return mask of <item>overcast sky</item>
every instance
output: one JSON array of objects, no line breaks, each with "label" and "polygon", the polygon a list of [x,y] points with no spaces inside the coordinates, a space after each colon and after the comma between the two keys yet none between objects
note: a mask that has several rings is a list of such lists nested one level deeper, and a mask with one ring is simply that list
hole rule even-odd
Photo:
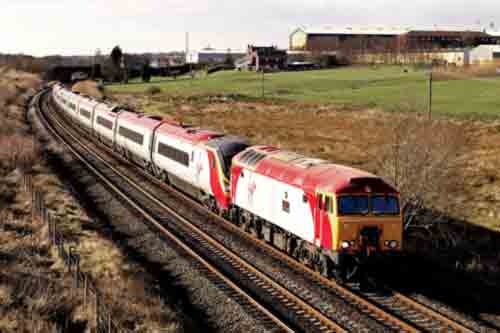
[{"label": "overcast sky", "polygon": [[261,44],[276,44],[282,47],[288,47],[288,34],[297,26],[338,25],[384,25],[407,26],[439,24],[444,25],[467,25],[472,26],[480,21],[486,27],[492,20],[500,28],[500,0],[417,0],[413,1],[391,0],[178,0],[83,0],[0,0],[0,53],[24,53],[38,56],[50,54],[92,54],[97,47],[107,54],[113,46],[118,44],[127,52],[153,52],[185,49],[185,32],[190,31],[190,49],[197,49],[207,46],[223,49],[244,49],[248,43]]}]

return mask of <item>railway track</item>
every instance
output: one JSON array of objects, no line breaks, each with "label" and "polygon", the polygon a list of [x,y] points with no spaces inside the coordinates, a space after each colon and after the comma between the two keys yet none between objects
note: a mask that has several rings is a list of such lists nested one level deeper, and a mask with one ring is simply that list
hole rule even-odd
[{"label": "railway track", "polygon": [[[385,289],[383,293],[365,293],[352,286],[344,286],[325,278],[266,243],[250,236],[234,225],[219,217],[207,211],[197,202],[176,191],[175,195],[181,197],[192,205],[204,210],[224,228],[254,243],[267,255],[272,255],[313,282],[317,288],[334,295],[354,307],[361,313],[382,324],[389,331],[420,332],[473,332],[469,328],[407,297],[392,290]],[[303,315],[306,324],[298,324],[299,328],[306,331],[319,331],[324,330],[347,331],[336,323],[332,325],[331,317],[310,306],[307,311],[307,303],[296,296],[290,297],[300,304],[297,311],[298,316],[290,313],[289,308],[291,304],[289,294],[285,302],[281,302],[284,306],[279,312],[286,318],[299,318]],[[274,303],[273,297],[279,301],[283,296],[274,297],[287,291],[281,285],[274,282],[265,274],[263,279],[259,280],[257,276],[243,273],[242,285],[249,290],[266,282],[269,288],[258,288],[257,294],[265,295],[268,303]],[[254,267],[247,267],[248,259],[243,266],[239,257],[230,250],[228,255],[224,250],[211,251],[211,255],[225,255],[229,260],[225,259],[229,267],[232,267],[233,277],[236,277],[234,273],[241,266],[251,271]],[[171,214],[175,213],[177,219],[189,224],[190,222],[175,212],[172,213],[173,209],[149,193],[142,193],[147,197],[165,210],[169,210]],[[142,171],[136,172],[142,172],[144,177],[169,191],[175,191]],[[207,243],[212,246],[221,245],[209,235],[209,241],[199,238],[200,244]],[[204,232],[198,228],[199,236]],[[308,299],[306,294],[302,299]],[[91,148],[86,148],[89,153]],[[123,174],[117,170],[117,174]],[[79,144],[85,146],[84,142]],[[330,322],[330,326],[325,325]]]},{"label": "railway track", "polygon": [[[38,103],[40,114],[44,124],[54,136],[65,146],[98,178],[123,201],[132,208],[148,222],[155,227],[160,234],[176,245],[200,265],[216,280],[218,286],[230,291],[231,297],[237,299],[253,317],[258,319],[271,332],[286,332],[301,331],[308,332],[348,332],[343,327],[323,315],[313,307],[291,293],[270,278],[236,255],[180,215],[173,209],[167,206],[142,189],[141,185],[136,183],[107,162],[86,146],[84,142],[74,135],[55,117],[53,112],[47,112],[49,105],[43,98],[46,94],[40,94]],[[172,221],[172,217],[182,222],[182,231],[172,227],[180,225]]]}]

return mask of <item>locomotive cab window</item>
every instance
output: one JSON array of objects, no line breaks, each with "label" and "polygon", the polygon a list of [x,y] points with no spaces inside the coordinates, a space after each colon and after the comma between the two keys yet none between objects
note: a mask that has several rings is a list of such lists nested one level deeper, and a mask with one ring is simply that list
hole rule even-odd
[{"label": "locomotive cab window", "polygon": [[338,211],[339,215],[365,215],[369,213],[369,201],[368,196],[364,195],[356,196],[342,196],[338,198]]},{"label": "locomotive cab window", "polygon": [[399,215],[400,211],[399,202],[396,196],[377,196],[379,195],[371,197],[371,203],[372,213],[376,215]]}]

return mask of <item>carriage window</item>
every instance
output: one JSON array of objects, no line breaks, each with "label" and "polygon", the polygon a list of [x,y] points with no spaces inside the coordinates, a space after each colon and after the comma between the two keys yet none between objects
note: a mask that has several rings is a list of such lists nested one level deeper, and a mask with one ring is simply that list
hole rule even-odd
[{"label": "carriage window", "polygon": [[364,215],[368,214],[369,210],[369,203],[368,196],[343,196],[338,198],[338,211],[339,215],[357,215],[361,214]]},{"label": "carriage window", "polygon": [[91,117],[91,112],[85,109],[81,108],[80,109],[80,114],[86,118],[90,119]]},{"label": "carriage window", "polygon": [[372,213],[379,215],[399,215],[400,211],[399,203],[397,198],[393,196],[373,196],[371,199]]},{"label": "carriage window", "polygon": [[159,143],[158,148],[158,154],[170,159],[183,165],[187,167],[189,166],[189,154],[176,148],[170,146],[163,143]]},{"label": "carriage window", "polygon": [[96,121],[97,123],[98,124],[110,130],[114,129],[113,128],[113,122],[107,119],[100,116],[98,116]]},{"label": "carriage window", "polygon": [[124,127],[120,127],[119,130],[119,134],[124,137],[140,145],[142,145],[144,140],[144,136],[141,134],[129,129]]}]

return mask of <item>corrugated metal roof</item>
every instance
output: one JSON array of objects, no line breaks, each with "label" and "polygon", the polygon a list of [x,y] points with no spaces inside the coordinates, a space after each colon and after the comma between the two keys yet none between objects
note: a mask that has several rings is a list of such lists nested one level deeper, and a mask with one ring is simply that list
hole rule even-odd
[{"label": "corrugated metal roof", "polygon": [[337,26],[323,26],[319,27],[311,27],[302,29],[305,33],[310,34],[356,34],[375,35],[373,34],[382,35],[396,35],[404,33],[408,31],[404,29],[396,27],[386,27],[380,26],[376,27],[350,26],[343,27]]},{"label": "corrugated metal roof", "polygon": [[301,30],[308,34],[338,34],[361,35],[397,35],[407,33],[411,31],[444,32],[463,32],[467,31],[474,32],[485,32],[493,36],[500,36],[500,32],[491,30],[485,30],[477,26],[463,26],[441,25],[413,26],[402,27],[392,26],[344,26],[324,25],[326,26],[309,27],[296,29]]}]

